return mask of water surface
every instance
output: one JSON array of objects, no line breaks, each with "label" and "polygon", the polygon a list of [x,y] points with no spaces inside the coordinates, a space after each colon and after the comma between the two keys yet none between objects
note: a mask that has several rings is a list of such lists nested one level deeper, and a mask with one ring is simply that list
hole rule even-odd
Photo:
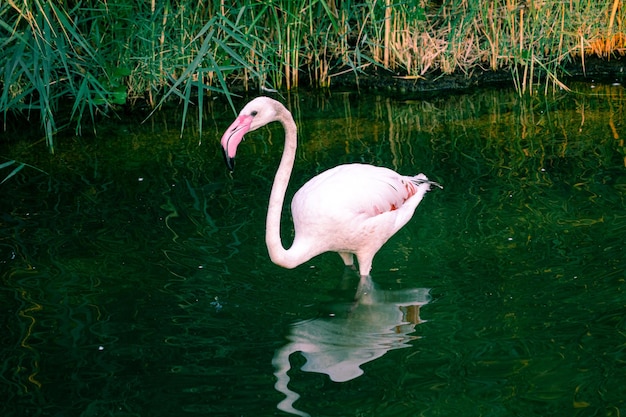
[{"label": "water surface", "polygon": [[[324,254],[291,271],[271,264],[264,245],[265,209],[284,134],[278,125],[252,133],[240,149],[234,174],[226,172],[219,149],[219,137],[235,115],[218,101],[209,102],[202,139],[191,121],[180,139],[180,111],[161,112],[144,125],[128,116],[98,126],[98,137],[59,136],[53,157],[30,138],[5,137],[0,144],[0,156],[31,164],[45,172],[26,167],[0,186],[0,278],[1,334],[0,410],[4,416],[253,416],[298,414],[316,416],[547,416],[626,416],[626,239],[625,96],[623,86],[579,85],[574,93],[560,93],[548,98],[520,98],[511,90],[485,90],[421,100],[344,93],[291,96],[284,100],[296,118],[301,141],[288,198],[310,177],[339,163],[362,162],[386,166],[408,175],[422,172],[445,187],[428,192],[411,222],[386,244],[374,260],[369,298],[357,298],[359,277],[344,268],[337,254]],[[291,237],[286,209],[284,239]],[[0,170],[3,179],[11,168]]]}]

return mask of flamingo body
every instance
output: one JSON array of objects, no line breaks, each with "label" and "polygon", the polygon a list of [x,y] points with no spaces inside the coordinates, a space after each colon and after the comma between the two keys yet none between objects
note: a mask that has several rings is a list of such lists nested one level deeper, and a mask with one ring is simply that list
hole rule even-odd
[{"label": "flamingo body", "polygon": [[266,243],[272,261],[284,267],[293,268],[322,253],[330,251],[339,253],[345,264],[353,266],[353,254],[358,258],[360,276],[369,276],[374,256],[384,243],[411,219],[415,210],[432,184],[425,175],[403,176],[390,169],[363,164],[351,164],[341,165],[321,173],[304,184],[294,196],[291,206],[295,232],[293,244],[288,250],[283,247],[280,237],[280,220],[286,189],[294,162],[297,143],[297,130],[291,114],[281,103],[266,97],[258,97],[247,104],[221,138],[227,165],[232,169],[236,149],[246,132],[253,130],[273,121],[280,121],[285,129],[285,148],[273,185],[268,210],[266,230]]}]

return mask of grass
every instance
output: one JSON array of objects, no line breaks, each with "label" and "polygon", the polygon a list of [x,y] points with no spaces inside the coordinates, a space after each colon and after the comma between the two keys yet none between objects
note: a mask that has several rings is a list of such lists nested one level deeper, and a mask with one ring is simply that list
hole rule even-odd
[{"label": "grass", "polygon": [[375,1],[295,0],[254,1],[250,0],[193,2],[187,0],[139,2],[88,0],[71,2],[10,0],[0,3],[0,86],[0,108],[6,128],[11,113],[39,122],[49,149],[54,153],[54,136],[61,129],[73,127],[79,134],[86,124],[95,129],[99,117],[114,117],[119,106],[147,105],[155,111],[168,102],[182,102],[184,115],[196,108],[201,123],[205,97],[215,94],[223,95],[231,102],[236,90],[290,90],[303,85],[328,88],[336,75],[352,72],[357,78],[364,69],[380,68],[400,76],[417,79],[432,74],[467,74],[487,70],[508,71],[520,95],[567,87],[561,82],[565,65],[578,59],[584,70],[587,57],[598,56],[608,60],[626,53],[626,10],[620,0],[600,2],[584,0],[541,1],[497,0],[379,0]]}]

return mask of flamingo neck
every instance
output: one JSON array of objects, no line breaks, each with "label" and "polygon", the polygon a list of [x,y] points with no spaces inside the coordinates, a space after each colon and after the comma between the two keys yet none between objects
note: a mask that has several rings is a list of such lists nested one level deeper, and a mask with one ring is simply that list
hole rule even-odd
[{"label": "flamingo neck", "polygon": [[285,249],[282,243],[281,236],[281,220],[282,210],[289,181],[294,164],[297,146],[297,128],[292,116],[288,110],[284,109],[279,115],[278,120],[283,126],[285,133],[285,141],[283,153],[274,180],[270,196],[266,221],[266,243],[271,260],[277,264],[288,268],[292,268],[300,264],[308,259],[302,259],[291,250]]}]

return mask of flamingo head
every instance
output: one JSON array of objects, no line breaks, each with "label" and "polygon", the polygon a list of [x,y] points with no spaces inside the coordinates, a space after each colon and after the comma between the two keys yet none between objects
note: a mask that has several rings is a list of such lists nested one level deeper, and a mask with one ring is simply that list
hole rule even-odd
[{"label": "flamingo head", "polygon": [[241,111],[236,119],[226,130],[221,139],[221,143],[227,167],[232,171],[234,168],[234,160],[237,148],[244,138],[244,136],[247,132],[255,130],[271,122],[278,120],[278,111],[282,106],[276,101],[267,97],[258,97],[248,103]]}]

